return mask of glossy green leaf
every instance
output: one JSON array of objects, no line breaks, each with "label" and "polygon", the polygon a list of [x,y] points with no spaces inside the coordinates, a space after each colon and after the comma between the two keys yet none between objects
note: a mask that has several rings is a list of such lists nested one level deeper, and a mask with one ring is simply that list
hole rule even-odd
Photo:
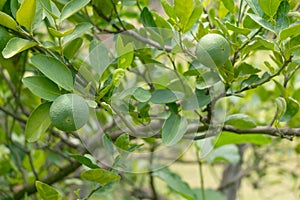
[{"label": "glossy green leaf", "polygon": [[246,28],[244,28],[238,27],[228,22],[225,22],[225,24],[228,29],[229,30],[233,31],[233,32],[241,34],[247,36],[251,31],[250,29]]},{"label": "glossy green leaf", "polygon": [[150,100],[151,99],[151,95],[150,91],[144,89],[140,87],[138,87],[133,93],[134,98],[138,101],[141,102],[146,102]]},{"label": "glossy green leaf", "polygon": [[282,30],[288,27],[289,25],[289,20],[287,16],[289,12],[290,8],[290,6],[288,2],[286,1],[282,1],[278,9],[276,16],[276,24],[275,29],[276,27],[276,32],[278,33]]},{"label": "glossy green leaf", "polygon": [[163,125],[162,130],[162,143],[168,145],[166,146],[171,146],[177,143],[181,140],[185,133],[187,129],[187,125],[188,125],[186,118],[183,117],[176,114],[172,113],[168,118]]},{"label": "glossy green leaf", "polygon": [[261,145],[268,144],[272,141],[271,137],[266,136],[261,134],[242,134],[242,135],[234,133],[228,132],[222,132],[219,137],[218,136],[215,142],[214,147],[217,148],[224,145],[231,144],[236,144],[251,143],[257,145]]},{"label": "glossy green leaf", "polygon": [[259,5],[258,0],[244,0],[246,1],[248,5],[255,14],[259,16],[263,16],[263,12]]},{"label": "glossy green leaf", "polygon": [[208,89],[201,89],[203,90],[196,89],[195,92],[198,102],[198,104],[199,108],[203,107],[210,103],[211,102],[211,98],[212,98],[209,93]]},{"label": "glossy green leaf", "polygon": [[144,7],[141,13],[140,18],[141,16],[141,21],[144,25],[146,27],[156,27],[156,24],[151,13],[147,7]]},{"label": "glossy green leaf", "polygon": [[229,10],[227,11],[234,12],[234,0],[222,0],[223,3],[226,8],[227,9]]},{"label": "glossy green leaf", "polygon": [[62,21],[66,19],[74,14],[80,10],[90,2],[90,0],[72,0],[68,2],[63,8],[61,13],[60,20]]},{"label": "glossy green leaf", "polygon": [[174,92],[168,89],[158,89],[160,90],[155,90],[152,94],[152,96],[150,100],[152,102],[156,104],[162,104],[174,102],[179,99]]},{"label": "glossy green leaf", "polygon": [[121,135],[117,138],[115,142],[115,146],[123,150],[127,151],[129,148],[129,144],[130,140],[129,139],[129,135],[127,134],[123,134]]},{"label": "glossy green leaf", "polygon": [[246,14],[254,21],[261,26],[266,29],[274,33],[276,33],[274,27],[267,21],[261,17],[250,13]]},{"label": "glossy green leaf", "polygon": [[32,47],[37,45],[37,43],[32,41],[16,37],[15,37],[11,39],[10,39],[5,48],[3,49],[2,54],[5,59],[10,58],[19,53]]},{"label": "glossy green leaf", "polygon": [[169,17],[175,19],[176,17],[176,15],[173,7],[169,4],[168,0],[161,0],[161,3],[164,9],[164,10]]},{"label": "glossy green leaf", "polygon": [[40,137],[47,129],[50,126],[51,122],[49,114],[50,107],[51,103],[47,102],[38,106],[30,115],[26,124],[25,131],[25,137],[28,142],[33,142],[37,141]]},{"label": "glossy green leaf", "polygon": [[117,40],[116,46],[116,50],[118,55],[118,68],[126,69],[127,68],[130,66],[133,60],[134,56],[134,48],[132,43],[129,43],[125,45],[123,43],[122,38],[120,35]]},{"label": "glossy green leaf", "polygon": [[256,121],[255,123],[254,119],[247,115],[243,114],[234,114],[226,117],[225,121],[225,125],[231,125],[239,129],[248,129],[255,128],[256,126]]},{"label": "glossy green leaf", "polygon": [[265,14],[266,14],[271,17],[273,17],[276,13],[279,6],[282,0],[258,0],[259,5]]},{"label": "glossy green leaf", "polygon": [[44,183],[39,181],[37,181],[35,182],[37,190],[41,200],[61,200],[62,198],[59,192],[55,189],[47,184]]},{"label": "glossy green leaf", "polygon": [[22,79],[23,84],[34,94],[46,100],[50,101],[54,101],[57,97],[61,95],[59,88],[55,83],[46,77],[42,76],[30,76],[32,77],[27,77]]},{"label": "glossy green leaf", "polygon": [[181,179],[181,177],[177,174],[172,172],[167,168],[166,167],[161,170],[155,171],[153,174],[153,176],[155,176],[167,183],[168,187],[169,187],[174,191],[184,197],[185,199],[190,200],[195,200],[193,191],[187,183]]},{"label": "glossy green leaf", "polygon": [[60,37],[58,38],[66,36],[75,30],[71,29],[63,32],[61,32],[53,28],[49,27],[48,29],[50,34],[55,37]]},{"label": "glossy green leaf", "polygon": [[196,0],[194,6],[193,11],[186,24],[183,28],[183,32],[186,32],[190,30],[197,20],[199,20],[200,17],[202,13],[202,9],[201,2],[197,0]]},{"label": "glossy green leaf", "polygon": [[83,39],[81,38],[77,38],[73,40],[66,44],[64,48],[63,49],[63,55],[70,60],[72,59],[82,45],[83,43]]},{"label": "glossy green leaf", "polygon": [[300,25],[299,23],[297,24],[291,25],[291,26],[287,28],[282,30],[279,34],[279,39],[282,40],[286,39],[286,38],[290,37],[292,38],[297,36],[300,35]]},{"label": "glossy green leaf", "polygon": [[25,27],[31,31],[33,20],[34,22],[34,18],[36,11],[36,0],[23,0],[22,4],[21,5],[16,14],[16,19],[19,24]]},{"label": "glossy green leaf", "polygon": [[286,107],[286,111],[283,116],[278,120],[282,121],[288,121],[292,118],[298,113],[300,106],[299,107],[299,102],[291,97],[287,98],[289,99],[286,99],[287,106]]},{"label": "glossy green leaf", "polygon": [[91,159],[88,158],[88,157],[80,155],[71,154],[70,157],[71,157],[76,160],[80,163],[92,169],[96,169],[100,167],[99,166],[92,162]]},{"label": "glossy green leaf", "polygon": [[194,8],[194,1],[192,0],[174,0],[174,10],[176,15],[179,19],[181,26],[182,30],[187,24],[189,19],[193,12]]},{"label": "glossy green leaf", "polygon": [[235,69],[235,77],[247,75],[255,74],[261,71],[261,70],[256,68],[249,64],[244,62],[243,62],[236,68]]},{"label": "glossy green leaf", "polygon": [[60,14],[60,13],[55,4],[52,4],[54,3],[50,0],[39,0],[42,6],[46,11],[48,13],[55,19],[59,18]]},{"label": "glossy green leaf", "polygon": [[64,45],[73,40],[79,37],[80,37],[86,33],[93,27],[92,24],[91,24],[87,22],[83,22],[78,24],[77,24],[75,28],[72,33],[69,34],[64,37],[63,38],[63,45]]},{"label": "glossy green leaf", "polygon": [[0,25],[2,25],[3,26],[11,29],[17,31],[18,26],[15,20],[10,16],[5,13],[0,11]]},{"label": "glossy green leaf", "polygon": [[106,170],[100,168],[98,169],[93,169],[83,172],[80,177],[84,180],[88,180],[89,181],[98,183],[103,186],[109,183],[114,182],[120,180],[121,177],[119,175]]},{"label": "glossy green leaf", "polygon": [[71,91],[73,88],[73,78],[71,70],[65,65],[61,62],[54,58],[47,56],[39,54],[32,57],[31,56],[31,61],[36,68],[41,71],[44,75],[57,84],[66,90]]},{"label": "glossy green leaf", "polygon": [[239,152],[237,146],[232,144],[227,145],[223,146],[222,146],[213,150],[213,151],[209,153],[208,157],[205,159],[209,162],[212,163],[220,161],[226,161],[232,164],[236,164],[239,162],[240,158]]}]

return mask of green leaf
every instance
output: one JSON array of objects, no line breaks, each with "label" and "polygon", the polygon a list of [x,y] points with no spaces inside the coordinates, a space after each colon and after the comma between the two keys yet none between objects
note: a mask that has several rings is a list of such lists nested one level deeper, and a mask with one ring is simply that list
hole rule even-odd
[{"label": "green leaf", "polygon": [[0,25],[1,25],[5,27],[9,28],[16,31],[18,30],[18,26],[15,20],[10,16],[5,13],[0,11]]},{"label": "green leaf", "polygon": [[60,91],[57,85],[49,79],[47,77],[41,76],[30,76],[32,77],[27,77],[22,79],[23,84],[34,94],[46,100],[50,101],[54,101],[57,97],[61,95]]},{"label": "green leaf", "polygon": [[226,8],[227,9],[229,10],[227,11],[234,12],[234,0],[222,0],[223,3]]},{"label": "green leaf", "polygon": [[60,14],[60,12],[56,9],[54,7],[53,2],[52,2],[49,0],[39,0],[44,10],[48,13],[55,19],[59,18]]},{"label": "green leaf", "polygon": [[198,102],[198,104],[199,108],[203,107],[210,103],[211,101],[211,96],[209,95],[209,91],[206,89],[201,90],[197,89],[195,91]]},{"label": "green leaf", "polygon": [[96,169],[100,167],[99,166],[92,162],[91,159],[88,158],[88,157],[80,155],[72,154],[69,156],[73,158],[76,160],[80,163],[92,169]]},{"label": "green leaf", "polygon": [[172,188],[171,189],[179,194],[188,200],[195,200],[193,191],[187,183],[181,179],[181,177],[177,174],[172,172],[167,168],[166,167],[161,170],[153,172],[153,176],[159,177],[162,180],[167,183],[168,187]]},{"label": "green leaf", "polygon": [[299,102],[291,97],[287,97],[289,98],[287,99],[286,100],[287,105],[285,114],[278,120],[285,122],[288,121],[298,113],[299,109]]},{"label": "green leaf", "polygon": [[199,89],[203,89],[208,88],[212,86],[222,80],[220,79],[219,75],[216,72],[210,71],[207,72],[202,75],[197,77],[196,82],[196,88]]},{"label": "green leaf", "polygon": [[239,129],[248,129],[255,128],[256,126],[256,121],[255,123],[254,119],[247,115],[243,114],[234,114],[226,117],[225,121],[225,125],[231,125]]},{"label": "green leaf", "polygon": [[238,163],[240,159],[240,157],[238,149],[236,145],[230,144],[228,145],[222,146],[213,150],[214,151],[210,152],[207,158],[207,161],[211,163],[214,163],[220,161],[226,161],[234,165]]},{"label": "green leaf", "polygon": [[186,31],[190,30],[197,20],[199,20],[200,17],[202,13],[202,9],[201,2],[197,0],[195,2],[195,3],[192,14],[191,15],[188,20],[187,24],[183,27],[183,32],[188,32]]},{"label": "green leaf", "polygon": [[90,2],[90,0],[72,0],[68,2],[63,8],[61,13],[60,20],[62,21],[66,19],[74,14],[80,10]]},{"label": "green leaf", "polygon": [[255,14],[259,16],[263,16],[263,12],[259,5],[258,0],[244,0],[246,1],[248,5]]},{"label": "green leaf", "polygon": [[250,13],[246,14],[254,21],[261,26],[266,29],[276,34],[274,27],[267,21],[261,17]]},{"label": "green leaf", "polygon": [[138,87],[133,93],[134,98],[138,101],[141,102],[146,102],[150,100],[151,99],[151,95],[150,91],[144,89],[140,87]]},{"label": "green leaf", "polygon": [[83,172],[80,177],[85,180],[98,183],[103,186],[109,183],[114,182],[120,180],[121,177],[117,174],[111,172],[100,168],[96,169],[93,169]]},{"label": "green leaf", "polygon": [[166,146],[171,146],[175,144],[181,140],[187,129],[188,122],[187,122],[186,118],[183,117],[176,114],[172,113],[168,118],[163,125],[162,130],[162,143],[168,145]]},{"label": "green leaf", "polygon": [[44,75],[67,91],[71,91],[73,88],[73,78],[72,73],[69,68],[61,62],[54,58],[47,56],[39,54],[31,57],[31,61],[36,68],[41,71]]},{"label": "green leaf", "polygon": [[16,14],[16,19],[19,24],[27,28],[31,33],[32,23],[33,23],[36,10],[36,0],[23,0],[22,4],[21,5]]},{"label": "green leaf", "polygon": [[192,0],[174,0],[174,10],[176,15],[179,19],[181,25],[181,29],[184,30],[184,28],[187,24],[189,19],[193,12],[194,8],[194,1]]},{"label": "green leaf", "polygon": [[129,148],[129,144],[130,140],[129,139],[129,135],[127,134],[123,134],[121,135],[117,138],[115,142],[115,146],[116,146],[121,149],[127,151]]},{"label": "green leaf", "polygon": [[116,47],[116,49],[118,57],[118,68],[126,69],[127,68],[130,66],[133,60],[134,56],[134,48],[132,43],[129,43],[125,45],[123,43],[122,38],[120,35],[117,40]]},{"label": "green leaf", "polygon": [[288,12],[289,12],[290,8],[288,1],[282,1],[278,9],[276,16],[276,24],[275,29],[276,27],[276,32],[278,33],[282,30],[288,27],[289,25],[289,20],[287,16]]},{"label": "green leaf", "polygon": [[91,24],[87,22],[84,22],[77,24],[75,28],[72,33],[69,34],[63,38],[63,45],[67,44],[69,42],[79,37],[80,37],[86,33],[93,27],[92,24]]},{"label": "green leaf", "polygon": [[83,39],[81,38],[77,38],[73,40],[68,43],[67,43],[63,49],[63,55],[70,60],[71,60],[82,45],[83,41]]},{"label": "green leaf", "polygon": [[25,131],[25,137],[28,142],[33,142],[37,141],[40,137],[47,129],[50,126],[51,122],[49,114],[50,107],[51,103],[47,102],[38,106],[30,115],[26,124]]},{"label": "green leaf", "polygon": [[159,90],[155,90],[152,94],[152,96],[150,100],[150,101],[156,104],[162,104],[174,102],[179,99],[176,95],[175,92],[170,91],[172,90],[166,89],[157,89]]},{"label": "green leaf", "polygon": [[161,3],[164,9],[164,10],[169,17],[175,19],[176,19],[176,15],[174,9],[169,3],[167,0],[161,0]]},{"label": "green leaf", "polygon": [[260,145],[269,144],[272,140],[271,138],[261,134],[243,134],[241,135],[224,131],[226,132],[222,132],[218,138],[216,140],[214,147],[217,148],[224,145],[231,144],[236,144],[251,143],[256,145]]},{"label": "green leaf", "polygon": [[261,71],[261,70],[256,68],[249,64],[244,62],[243,62],[236,68],[235,69],[235,77],[247,75],[255,74]]},{"label": "green leaf", "polygon": [[156,27],[156,24],[151,13],[147,7],[144,7],[142,11],[140,16],[141,20],[141,21],[145,27]]},{"label": "green leaf", "polygon": [[43,183],[39,181],[37,181],[35,182],[37,190],[40,196],[40,199],[43,200],[61,200],[62,198],[59,192],[55,189],[47,184]]},{"label": "green leaf", "polygon": [[293,37],[292,38],[297,36],[300,35],[300,23],[296,24],[294,24],[289,27],[282,30],[279,34],[279,38],[281,41],[289,37]]},{"label": "green leaf", "polygon": [[225,24],[228,29],[229,30],[233,31],[233,32],[241,34],[247,36],[251,31],[250,29],[246,28],[244,28],[238,27],[228,22],[225,22]]},{"label": "green leaf", "polygon": [[70,29],[66,31],[62,32],[59,31],[53,28],[49,27],[48,28],[49,32],[52,36],[56,37],[60,37],[58,38],[66,36],[74,31],[74,29]]},{"label": "green leaf", "polygon": [[282,0],[258,0],[259,5],[265,14],[266,14],[271,17],[273,17],[275,15]]},{"label": "green leaf", "polygon": [[3,48],[2,54],[5,59],[10,58],[19,53],[32,47],[38,45],[35,42],[20,38],[16,37],[12,38],[11,38],[4,49]]}]

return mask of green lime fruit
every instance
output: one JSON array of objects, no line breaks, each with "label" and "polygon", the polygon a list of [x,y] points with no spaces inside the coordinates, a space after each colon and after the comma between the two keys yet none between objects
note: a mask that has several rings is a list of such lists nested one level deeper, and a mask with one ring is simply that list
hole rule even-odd
[{"label": "green lime fruit", "polygon": [[50,118],[55,127],[63,131],[74,131],[79,129],[84,126],[87,122],[89,117],[89,110],[88,106],[86,102],[82,97],[75,94],[65,94],[56,98],[52,104],[50,108]]},{"label": "green lime fruit", "polygon": [[230,55],[230,46],[227,40],[222,36],[218,34],[211,33],[204,36],[200,39],[197,45],[196,50],[196,56],[200,63],[206,66],[211,68],[220,67],[229,59]]}]

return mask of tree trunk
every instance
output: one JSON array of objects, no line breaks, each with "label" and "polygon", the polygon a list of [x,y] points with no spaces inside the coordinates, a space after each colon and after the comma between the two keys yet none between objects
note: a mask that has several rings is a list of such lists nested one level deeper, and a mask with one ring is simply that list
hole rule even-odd
[{"label": "tree trunk", "polygon": [[236,200],[237,193],[240,186],[241,180],[243,176],[240,176],[243,170],[242,168],[243,160],[243,155],[247,145],[238,145],[239,152],[240,156],[240,161],[236,164],[234,165],[229,163],[225,165],[223,172],[222,179],[220,184],[219,189],[227,198],[227,200]]}]

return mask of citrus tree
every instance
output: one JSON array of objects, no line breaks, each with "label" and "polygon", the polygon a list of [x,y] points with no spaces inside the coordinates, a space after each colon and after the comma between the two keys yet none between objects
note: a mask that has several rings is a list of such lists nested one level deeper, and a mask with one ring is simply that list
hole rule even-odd
[{"label": "citrus tree", "polygon": [[[266,190],[273,180],[268,175],[281,180],[288,178],[289,187],[282,180],[276,183],[286,191],[280,199],[299,199],[299,163],[300,145],[299,141],[300,127],[299,103],[300,99],[300,25],[299,0],[176,0],[172,1],[124,0],[0,0],[0,119],[0,195],[1,199],[121,199],[126,200],[143,199],[234,200],[239,195],[247,199],[239,190],[241,183],[260,191]],[[196,164],[195,172],[181,170],[180,165]],[[212,172],[215,176],[214,184],[207,178]],[[184,175],[192,175],[193,179],[187,180]]]}]

